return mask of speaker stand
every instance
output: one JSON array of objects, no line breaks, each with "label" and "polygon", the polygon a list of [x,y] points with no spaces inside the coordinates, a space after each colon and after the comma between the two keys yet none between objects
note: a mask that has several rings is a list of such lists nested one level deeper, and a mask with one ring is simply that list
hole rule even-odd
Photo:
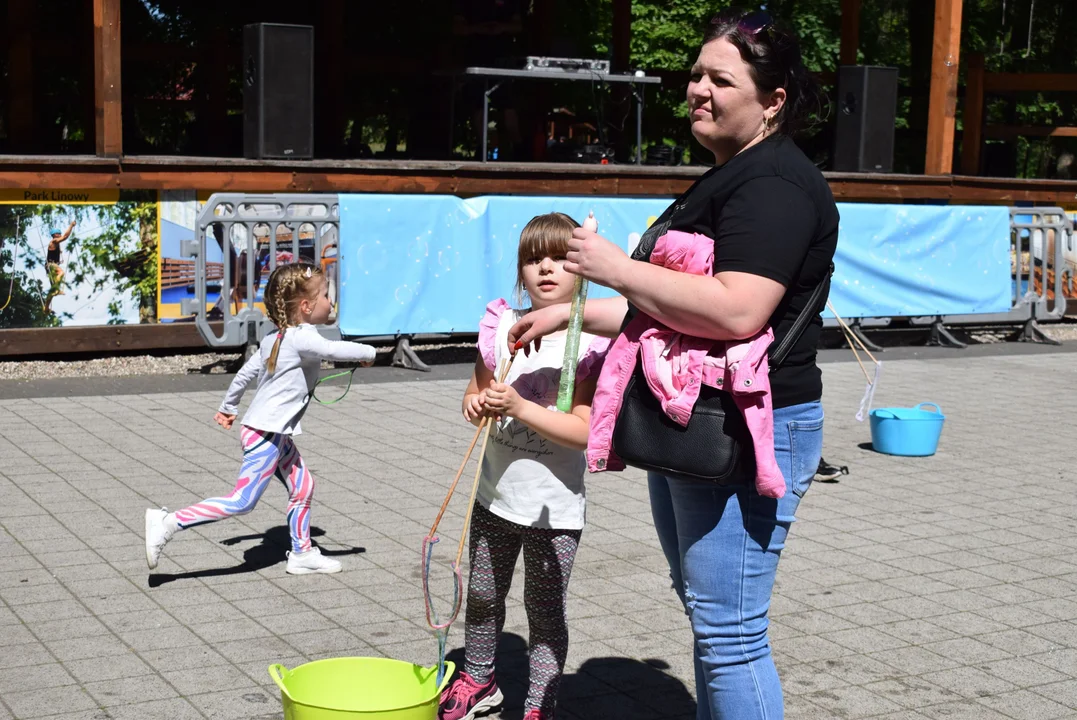
[{"label": "speaker stand", "polygon": [[883,352],[884,348],[868,339],[861,329],[861,324],[859,320],[853,320],[849,325],[849,330],[863,345],[865,347],[874,352]]},{"label": "speaker stand", "polygon": [[930,336],[926,344],[928,346],[951,347],[949,348],[963,349],[967,348],[967,344],[958,340],[943,323],[941,317],[936,317],[930,328]]},{"label": "speaker stand", "polygon": [[412,369],[424,372],[430,372],[432,368],[421,360],[410,345],[410,338],[407,336],[403,336],[397,339],[397,340],[391,364],[394,367],[400,367],[408,369]]},{"label": "speaker stand", "polygon": [[1058,346],[1063,344],[1061,342],[1045,334],[1034,318],[1031,318],[1024,323],[1021,329],[1017,332],[1015,337],[1018,342],[1030,342],[1046,344]]}]

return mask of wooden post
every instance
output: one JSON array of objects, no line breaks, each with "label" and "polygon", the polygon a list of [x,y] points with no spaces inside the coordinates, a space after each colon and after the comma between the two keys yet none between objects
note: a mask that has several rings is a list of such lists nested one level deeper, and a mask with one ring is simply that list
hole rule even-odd
[{"label": "wooden post", "polygon": [[122,117],[120,7],[120,0],[93,0],[94,16],[95,115],[95,143],[97,156],[122,156]]},{"label": "wooden post", "polygon": [[631,20],[632,22],[631,0],[613,0],[612,53],[611,71],[616,72],[625,72],[628,68],[630,56]]},{"label": "wooden post", "polygon": [[201,123],[207,135],[204,146],[211,156],[224,156],[233,151],[241,155],[242,148],[230,148],[230,132],[228,116],[227,97],[229,78],[228,56],[229,50],[227,29],[220,27],[213,27],[205,38],[208,42],[208,47],[203,47],[199,58],[208,65],[208,72],[203,76],[207,93],[206,102],[198,108],[208,115]]},{"label": "wooden post", "polygon": [[856,65],[857,61],[859,45],[860,13],[862,0],[841,0],[841,21],[840,52],[839,65]]},{"label": "wooden post", "polygon": [[334,158],[343,156],[348,105],[351,94],[347,85],[349,76],[346,70],[349,56],[345,51],[345,0],[318,0],[318,23],[315,36],[315,64],[319,71],[315,81],[315,100],[314,117],[318,129],[315,146],[316,156]]},{"label": "wooden post", "polygon": [[936,0],[935,7],[932,64],[928,118],[927,147],[925,161],[925,174],[930,175],[948,174],[952,172],[961,26],[963,0]]},{"label": "wooden post", "polygon": [[965,175],[978,175],[980,170],[980,161],[984,124],[984,93],[985,59],[983,53],[973,53],[968,56],[965,101],[963,111],[963,129],[961,163],[961,173]]},{"label": "wooden post", "polygon": [[[532,120],[528,124],[531,143],[531,154],[535,161],[545,161],[547,149],[546,114],[551,105],[550,83],[537,82],[530,84],[533,101],[531,105]],[[556,31],[555,18],[555,0],[534,0],[531,28],[531,45],[536,55],[547,56],[551,54]]]},{"label": "wooden post", "polygon": [[[629,70],[631,51],[630,47],[632,11],[631,0],[613,0],[612,47],[611,72],[621,73]],[[609,132],[608,140],[614,146],[616,159],[621,162],[628,162],[630,157],[635,157],[630,151],[630,146],[634,144],[635,138],[634,132],[629,132],[623,129],[608,128]],[[634,117],[633,98],[628,86],[615,84],[611,90],[612,106],[625,117]],[[604,134],[607,128],[601,128]]]},{"label": "wooden post", "polygon": [[11,152],[22,153],[32,153],[37,151],[35,132],[34,101],[34,47],[33,22],[35,3],[31,0],[8,0],[6,30],[8,49],[8,86],[7,99],[8,113],[7,122]]}]

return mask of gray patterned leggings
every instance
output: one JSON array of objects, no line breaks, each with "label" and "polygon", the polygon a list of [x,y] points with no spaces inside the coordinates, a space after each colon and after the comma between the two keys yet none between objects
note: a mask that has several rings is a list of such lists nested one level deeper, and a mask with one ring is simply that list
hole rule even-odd
[{"label": "gray patterned leggings", "polygon": [[506,613],[505,602],[511,584],[514,568],[522,546],[525,570],[524,602],[529,624],[529,687],[525,708],[553,712],[568,650],[568,633],[565,602],[570,575],[582,530],[556,530],[525,527],[498,517],[477,503],[474,510],[470,536],[470,576],[468,588],[465,633],[465,671],[483,685],[493,676],[495,654]]}]

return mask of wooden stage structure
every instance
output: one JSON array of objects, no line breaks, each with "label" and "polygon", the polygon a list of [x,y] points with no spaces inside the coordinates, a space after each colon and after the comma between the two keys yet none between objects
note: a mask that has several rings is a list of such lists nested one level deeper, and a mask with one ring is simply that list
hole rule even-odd
[{"label": "wooden stage structure", "polygon": [[[94,156],[0,156],[0,188],[169,189],[202,191],[447,193],[463,196],[500,193],[671,196],[685,189],[702,167],[649,167],[453,162],[396,160],[277,162],[205,157],[124,155],[122,124],[121,0],[92,0]],[[1077,91],[1077,75],[985,73],[982,56],[960,56],[963,0],[934,0],[933,48],[924,175],[828,174],[832,189],[839,201],[873,202],[1030,203],[1069,206],[1077,205],[1077,182],[978,178],[984,138],[1077,134],[1077,128],[1004,127],[984,124],[984,96],[1023,91]],[[8,124],[13,148],[30,146],[36,124],[32,99],[33,56],[29,32],[12,34],[17,41],[8,46]],[[329,70],[347,67],[346,45],[342,36],[345,0],[321,0],[315,18]],[[612,68],[616,73],[630,69],[631,0],[612,0]],[[839,65],[855,65],[860,44],[862,0],[840,0],[841,14]],[[953,175],[959,68],[963,61],[970,65],[964,100],[960,175]],[[553,41],[553,0],[535,0],[534,10],[540,47]],[[325,103],[315,132],[331,146],[340,128],[339,103]],[[224,57],[202,57],[206,49],[172,47],[168,57],[206,63],[217,70],[213,76],[226,81]],[[35,6],[33,0],[8,0],[8,27],[29,31]],[[219,126],[228,111],[221,88],[217,87],[199,105]],[[148,49],[136,43],[127,47],[128,59],[138,60]],[[222,42],[211,43],[221,53]]]},{"label": "wooden stage structure", "polygon": [[[703,166],[666,167],[621,165],[350,160],[274,161],[166,156],[131,156],[112,158],[88,156],[0,156],[0,189],[195,190],[209,192],[352,192],[452,194],[463,197],[491,194],[634,196],[676,196],[707,168]],[[973,175],[914,175],[855,173],[824,173],[838,202],[903,202],[1006,205],[1021,203],[1077,207],[1077,181],[978,177]]]},{"label": "wooden stage structure", "polygon": [[[628,196],[672,197],[683,191],[706,168],[575,164],[380,160],[261,161],[214,157],[125,155],[122,145],[121,0],[93,0],[94,155],[0,155],[0,189],[91,189],[259,192],[320,192],[435,193],[465,197],[488,194]],[[1036,128],[984,125],[984,96],[1030,90],[1077,91],[1077,75],[985,73],[982,57],[970,56],[964,104],[960,174],[953,174],[963,0],[935,0],[933,51],[924,175],[829,173],[825,174],[838,202],[987,204],[992,205],[1035,204],[1077,208],[1077,181],[978,177],[983,138],[1029,135],[1076,135],[1077,128]],[[0,331],[0,357],[29,354],[192,348],[201,343],[193,327],[166,324],[149,326]],[[33,53],[28,33],[14,33],[8,53],[8,125],[13,147],[20,147],[20,138],[32,138],[36,119],[32,102]],[[631,0],[613,0],[612,69],[619,72],[628,69],[630,60]],[[861,0],[842,0],[840,64],[851,65],[858,60]],[[325,52],[337,59],[345,46],[342,34],[331,30],[341,27],[345,0],[324,0],[319,5],[319,26],[327,29]],[[29,28],[34,5],[30,0],[9,0],[7,21],[11,28]],[[228,111],[219,86],[203,101],[205,110],[220,123]],[[543,38],[552,32],[551,0],[535,0]],[[333,109],[319,115],[317,133],[329,132],[343,121]],[[185,58],[193,50],[173,49]],[[208,58],[219,66],[221,57]]]},{"label": "wooden stage structure", "polygon": [[[121,40],[121,0],[92,0],[94,156],[0,156],[0,188],[50,187],[61,188],[181,189],[207,191],[431,192],[470,195],[491,193],[673,195],[688,184],[699,168],[600,168],[562,165],[493,163],[481,168],[458,162],[372,161],[253,162],[234,159],[169,156],[125,156],[123,145],[122,51],[136,61],[148,53],[158,55],[167,49],[131,44],[124,52]],[[984,138],[1027,136],[1077,136],[1077,128],[1009,127],[984,124],[984,95],[1029,91],[1077,91],[1077,75],[985,73],[983,56],[960,56],[963,0],[934,0],[933,42],[925,164],[925,176],[830,175],[836,198],[851,201],[938,201],[1000,204],[1021,201],[1070,205],[1077,201],[1077,189],[1063,182],[977,179]],[[31,147],[39,119],[34,114],[32,26],[35,0],[9,0],[6,20],[14,40],[8,47],[8,125],[12,148]],[[349,64],[343,32],[346,0],[320,0],[315,18],[328,71],[339,74]],[[632,0],[612,0],[611,69],[622,73],[631,67]],[[840,0],[841,16],[839,66],[856,64],[860,45],[862,0]],[[227,81],[223,43],[217,37],[212,49],[168,47],[168,56],[213,67],[218,85]],[[317,137],[325,137],[330,155],[340,133],[340,103],[319,102]],[[970,67],[965,90],[960,178],[953,174],[959,72],[962,61]],[[544,48],[553,41],[553,0],[534,0],[538,44]],[[218,130],[229,112],[222,88],[215,86],[199,106]]]}]

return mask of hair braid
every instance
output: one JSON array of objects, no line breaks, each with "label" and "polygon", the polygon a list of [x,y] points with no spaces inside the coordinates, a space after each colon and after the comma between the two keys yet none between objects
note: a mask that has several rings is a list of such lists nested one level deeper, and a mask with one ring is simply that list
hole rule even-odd
[{"label": "hair braid", "polygon": [[299,301],[310,296],[312,284],[316,278],[320,278],[322,273],[319,267],[303,262],[278,266],[270,275],[264,295],[264,303],[267,314],[278,328],[277,336],[265,367],[269,373],[275,372],[279,349],[286,330],[297,325],[294,317]]}]

